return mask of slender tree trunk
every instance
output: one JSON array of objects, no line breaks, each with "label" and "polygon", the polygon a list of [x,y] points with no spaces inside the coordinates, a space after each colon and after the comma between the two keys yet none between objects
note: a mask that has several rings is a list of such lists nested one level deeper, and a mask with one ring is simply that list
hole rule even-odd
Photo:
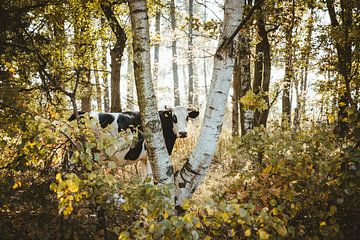
[{"label": "slender tree trunk", "polygon": [[[98,112],[102,112],[102,91],[100,82],[100,78],[99,75],[97,58],[96,58],[94,53],[92,53],[92,63],[94,76],[95,80],[96,94],[97,106],[97,110]],[[94,52],[94,51],[95,50],[91,51]]]},{"label": "slender tree trunk", "polygon": [[90,62],[89,57],[87,53],[89,49],[88,50],[88,45],[84,44],[85,39],[83,37],[84,29],[87,29],[89,27],[87,23],[75,18],[74,21],[74,29],[75,47],[76,67],[78,68],[80,83],[82,87],[82,91],[80,96],[81,106],[81,111],[87,112],[91,111],[91,94],[92,90],[91,81],[90,66]]},{"label": "slender tree trunk", "polygon": [[283,82],[283,86],[282,107],[282,128],[286,128],[290,127],[291,121],[291,108],[290,93],[291,87],[293,80],[294,75],[293,68],[293,44],[292,40],[293,36],[292,34],[294,26],[295,10],[295,0],[293,0],[292,5],[292,13],[290,26],[285,30],[286,45],[285,48],[285,74]]},{"label": "slender tree trunk", "polygon": [[[219,48],[214,58],[213,76],[208,98],[204,119],[197,145],[187,161],[181,169],[176,175],[176,181],[178,188],[177,206],[181,206],[183,200],[190,197],[200,184],[208,169],[215,153],[216,147],[222,128],[228,94],[231,84],[234,61],[234,57],[231,50],[233,46],[228,46],[223,48]],[[244,5],[244,0],[226,0],[222,34],[220,44],[228,38],[238,26],[242,17]]]},{"label": "slender tree trunk", "polygon": [[175,11],[176,7],[175,4],[175,0],[171,0],[170,3],[170,10],[171,26],[173,34],[172,39],[172,70],[173,74],[174,94],[174,105],[179,107],[180,103],[179,84],[178,70],[177,57],[177,38],[175,33],[176,29],[176,20]]},{"label": "slender tree trunk", "polygon": [[135,100],[134,96],[135,84],[134,76],[133,61],[133,55],[132,46],[129,44],[127,48],[128,54],[128,59],[127,64],[128,62],[127,71],[127,110],[133,111],[134,110]]},{"label": "slender tree trunk", "polygon": [[[204,56],[203,63],[203,70],[204,82],[205,94],[206,96],[208,92],[207,85],[208,85],[207,82],[207,60]],[[203,21],[206,22],[207,18],[207,7],[206,3],[207,5],[207,0],[204,0],[204,6]]]},{"label": "slender tree trunk", "polygon": [[192,105],[196,104],[195,99],[196,92],[195,91],[195,82],[196,80],[194,74],[194,68],[193,47],[193,12],[194,0],[189,0],[189,17],[188,38],[188,75],[189,81],[188,88],[189,86],[188,95],[188,105]]},{"label": "slender tree trunk", "polygon": [[[239,39],[239,53],[240,57],[239,59],[241,76],[240,74],[241,81],[239,100],[251,89],[251,81],[250,62],[250,58],[251,54],[249,32],[247,28],[245,32],[240,32]],[[254,111],[251,109],[245,109],[244,105],[241,102],[239,106],[240,112],[240,116],[241,136],[244,136],[250,130],[253,128],[254,116]]]},{"label": "slender tree trunk", "polygon": [[[257,22],[257,26],[258,34],[260,41],[256,46],[256,58],[255,62],[254,71],[253,92],[256,94],[261,94],[265,102],[269,105],[269,99],[268,94],[270,82],[271,68],[270,50],[270,46],[268,38],[268,33],[265,28],[265,22],[262,9],[260,9]],[[255,110],[254,117],[254,121],[253,126],[258,127],[262,125],[266,127],[267,117],[268,119],[268,114],[269,108],[260,112],[259,110]]]},{"label": "slender tree trunk", "polygon": [[[101,64],[103,84],[104,94],[103,98],[104,100],[104,110],[105,112],[109,112],[110,111],[109,98],[110,100],[109,91],[109,85],[107,67],[107,45],[105,39],[102,39],[101,42]],[[105,19],[103,18],[101,18],[101,24],[102,28],[106,29],[105,24]]]},{"label": "slender tree trunk", "polygon": [[240,44],[240,39],[238,43],[238,48],[237,55],[235,59],[233,75],[232,88],[233,88],[232,103],[232,136],[234,137],[239,136],[240,129],[239,124],[239,105],[241,86],[241,69],[240,71],[241,65],[241,57],[239,48]]},{"label": "slender tree trunk", "polygon": [[134,65],[134,72],[141,119],[148,153],[148,158],[150,161],[154,176],[154,181],[161,184],[170,183],[174,183],[173,167],[164,143],[164,139],[160,119],[157,108],[151,73],[150,50],[150,44],[149,27],[146,3],[146,0],[130,0],[129,5],[133,37]]},{"label": "slender tree trunk", "polygon": [[297,111],[297,116],[295,120],[294,121],[297,125],[297,127],[300,127],[303,116],[306,114],[305,109],[306,101],[305,101],[307,93],[307,83],[309,67],[310,57],[311,54],[312,36],[314,24],[313,23],[314,21],[313,16],[314,12],[314,8],[312,7],[311,6],[310,14],[307,25],[306,37],[305,42],[303,59],[304,63],[304,67],[302,70],[300,83],[298,92]]},{"label": "slender tree trunk", "polygon": [[81,100],[81,111],[90,112],[91,110],[91,98],[92,92],[91,77],[91,73],[88,69],[86,72],[86,77],[84,80],[83,84],[83,88]]},{"label": "slender tree trunk", "polygon": [[[353,101],[351,95],[351,90],[350,83],[352,79],[351,75],[352,63],[352,41],[350,36],[350,32],[352,27],[353,9],[354,5],[350,0],[346,0],[340,1],[340,13],[341,25],[337,18],[335,9],[334,4],[334,0],[326,0],[327,7],[331,22],[331,26],[338,35],[332,38],[335,40],[335,46],[337,53],[338,62],[337,71],[341,77],[340,82],[340,87],[346,90],[339,92],[338,101],[338,122],[335,131],[339,137],[343,137],[347,135],[349,131],[348,113],[347,109],[353,105]],[[356,112],[356,106],[353,106]]]},{"label": "slender tree trunk", "polygon": [[[154,79],[153,79],[155,90],[157,90],[158,80],[159,61],[160,44],[157,40],[154,47]],[[160,34],[161,34],[160,30],[161,22],[161,10],[160,6],[158,6],[156,11],[155,18],[155,32],[157,36],[158,39],[160,39]]]},{"label": "slender tree trunk", "polygon": [[266,30],[263,28],[261,32],[264,39],[264,49],[263,53],[264,61],[264,65],[262,87],[263,95],[262,97],[267,106],[267,108],[263,110],[260,114],[259,121],[260,125],[264,126],[265,128],[267,125],[267,120],[268,118],[270,105],[269,100],[269,90],[271,75],[271,59],[270,46]]},{"label": "slender tree trunk", "polygon": [[112,9],[110,2],[106,1],[101,3],[101,7],[105,15],[114,34],[115,34],[116,40],[114,47],[110,50],[111,60],[111,112],[121,112],[121,105],[120,82],[120,74],[121,64],[122,58],[126,44],[126,34],[124,30],[121,26],[117,19],[115,14]]}]

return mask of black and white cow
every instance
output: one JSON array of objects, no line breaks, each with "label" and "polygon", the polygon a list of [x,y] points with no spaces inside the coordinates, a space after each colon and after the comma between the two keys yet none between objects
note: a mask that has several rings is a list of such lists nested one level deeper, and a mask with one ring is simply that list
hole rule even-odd
[{"label": "black and white cow", "polygon": [[[82,117],[86,114],[89,114],[89,117],[97,120],[102,129],[107,127],[113,131],[118,131],[111,134],[116,134],[122,130],[138,128],[139,129],[137,143],[124,151],[120,151],[115,153],[112,159],[118,166],[125,166],[139,162],[142,176],[148,176],[152,174],[149,161],[147,161],[147,153],[143,135],[141,131],[141,121],[139,112],[132,112],[113,113],[105,113],[91,112],[87,113],[83,112],[79,112],[80,117]],[[179,106],[172,108],[167,108],[164,110],[159,111],[163,133],[168,154],[171,155],[175,142],[177,138],[183,138],[187,137],[187,123],[189,118],[195,118],[199,115],[199,111],[193,108],[187,108]],[[75,113],[67,120],[71,121],[75,120]]]}]

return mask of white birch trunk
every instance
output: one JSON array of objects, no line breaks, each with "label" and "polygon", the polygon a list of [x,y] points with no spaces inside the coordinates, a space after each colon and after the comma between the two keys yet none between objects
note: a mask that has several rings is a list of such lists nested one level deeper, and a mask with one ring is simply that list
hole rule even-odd
[{"label": "white birch trunk", "polygon": [[[179,172],[175,176],[178,189],[178,196],[176,206],[180,206],[185,198],[189,198],[200,184],[210,165],[214,156],[217,144],[222,128],[227,99],[231,83],[234,64],[233,47],[230,45],[217,52],[214,58],[214,63],[212,81],[207,101],[205,115],[198,142],[194,150],[187,161]],[[226,0],[222,35],[220,40],[220,44],[228,38],[234,31],[239,24],[243,14],[244,0]]]},{"label": "white birch trunk", "polygon": [[173,169],[169,156],[164,143],[164,139],[156,103],[157,103],[153,86],[151,73],[150,46],[149,27],[146,3],[146,0],[130,0],[129,5],[133,37],[134,70],[137,93],[142,123],[147,149],[148,155],[154,176],[154,181],[160,184],[164,183],[173,183],[174,180]]}]

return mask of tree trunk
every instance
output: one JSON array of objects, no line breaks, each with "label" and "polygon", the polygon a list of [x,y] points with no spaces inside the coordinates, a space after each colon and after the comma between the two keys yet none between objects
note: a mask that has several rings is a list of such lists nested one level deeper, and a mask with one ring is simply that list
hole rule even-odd
[{"label": "tree trunk", "polygon": [[81,100],[81,111],[88,112],[92,111],[91,110],[91,100],[92,90],[91,79],[91,75],[89,70],[87,70],[87,73],[85,79],[83,79],[83,88]]},{"label": "tree trunk", "polygon": [[238,39],[236,56],[234,68],[233,79],[233,127],[232,136],[238,136],[240,131],[241,136],[244,136],[252,127],[254,112],[252,109],[245,109],[244,105],[240,103],[240,99],[251,89],[250,64],[250,39],[248,35],[249,33],[248,29],[243,29],[239,34]]},{"label": "tree trunk", "polygon": [[[154,46],[154,75],[153,73],[154,79],[153,79],[155,91],[157,90],[158,80],[159,61],[159,58],[160,44],[157,40]],[[160,6],[158,6],[156,11],[155,18],[155,32],[157,36],[158,39],[160,39],[160,34],[161,16],[161,10]]]},{"label": "tree trunk", "polygon": [[176,28],[175,4],[175,0],[171,0],[170,3],[170,10],[171,26],[173,35],[172,38],[172,70],[173,74],[174,94],[174,105],[179,107],[180,103],[179,86],[178,67],[177,62],[177,41],[175,32]]},{"label": "tree trunk", "polygon": [[133,55],[132,46],[130,45],[129,44],[127,48],[128,52],[128,56],[127,77],[127,110],[132,111],[134,110],[135,101],[134,94],[135,82],[134,78],[133,59]]},{"label": "tree trunk", "polygon": [[98,112],[102,112],[102,91],[100,81],[97,58],[96,59],[95,54],[92,54],[92,63],[94,76],[95,80],[96,94],[97,106],[97,110]]},{"label": "tree trunk", "polygon": [[292,34],[294,26],[295,10],[295,0],[292,0],[292,8],[291,22],[289,26],[285,30],[286,45],[285,48],[285,74],[283,82],[283,86],[282,107],[282,119],[281,124],[284,129],[290,127],[291,121],[291,106],[290,95],[291,87],[293,80],[294,76],[293,67],[293,44],[292,40],[293,36]]},{"label": "tree trunk", "polygon": [[189,16],[188,37],[188,79],[189,77],[188,84],[188,88],[189,86],[188,93],[188,104],[191,105],[197,104],[195,102],[196,97],[194,96],[196,95],[195,88],[195,82],[196,80],[194,74],[194,68],[193,47],[193,12],[194,0],[189,0]]},{"label": "tree trunk", "polygon": [[233,76],[232,87],[233,91],[232,100],[232,136],[234,137],[239,136],[239,128],[240,130],[239,123],[239,107],[240,103],[239,102],[240,98],[241,86],[241,72],[240,67],[241,67],[240,63],[241,59],[240,52],[240,38],[238,44],[238,46],[237,57],[236,55],[234,66]]},{"label": "tree trunk", "polygon": [[82,91],[80,95],[81,107],[81,111],[87,112],[91,111],[91,96],[92,88],[91,84],[90,63],[90,56],[86,53],[89,51],[88,46],[85,42],[86,41],[83,37],[84,31],[89,28],[88,23],[75,18],[74,21],[74,31],[75,49],[76,67],[78,71],[80,81],[79,82],[82,88]]},{"label": "tree trunk", "polygon": [[[270,46],[268,38],[268,33],[265,28],[265,22],[262,9],[260,9],[257,21],[257,28],[260,41],[256,46],[256,57],[254,69],[254,73],[253,92],[256,94],[261,94],[266,103],[268,103],[269,108],[269,101],[268,94],[270,81],[271,67],[270,50]],[[269,109],[261,111],[255,109],[253,126],[258,127],[262,125],[266,127],[267,118]]]},{"label": "tree trunk", "polygon": [[148,160],[150,161],[154,177],[154,181],[161,184],[170,183],[174,182],[173,168],[165,145],[160,119],[157,108],[157,103],[153,87],[151,72],[150,49],[150,44],[149,27],[146,3],[146,0],[133,0],[129,2],[130,15],[132,28],[133,38],[134,64],[134,73],[141,118],[146,144],[148,155]]},{"label": "tree trunk", "polygon": [[[239,98],[238,102],[251,88],[251,84],[250,59],[251,54],[250,45],[249,30],[245,28],[245,32],[239,32],[239,47],[240,77],[241,81],[240,82],[240,87]],[[244,105],[241,102],[239,106],[240,112],[240,123],[241,137],[248,133],[253,127],[254,117],[254,111],[251,109],[245,109]]]},{"label": "tree trunk", "polygon": [[303,117],[306,113],[305,111],[306,101],[305,101],[307,93],[307,86],[308,74],[312,42],[312,37],[314,25],[314,19],[313,17],[314,13],[314,9],[315,8],[311,7],[310,14],[309,18],[308,18],[306,35],[305,42],[303,59],[304,63],[304,67],[302,70],[300,83],[298,93],[297,107],[296,118],[294,119],[294,123],[296,123],[296,127],[300,129],[301,122],[303,118]]},{"label": "tree trunk", "polygon": [[259,121],[260,125],[264,126],[265,128],[267,125],[267,120],[268,118],[270,105],[269,100],[269,90],[271,75],[271,59],[270,46],[268,38],[268,33],[265,29],[265,25],[261,32],[262,36],[265,40],[264,41],[263,57],[264,57],[263,75],[262,88],[263,93],[264,93],[262,97],[267,106],[267,108],[263,110],[260,114]]},{"label": "tree trunk", "polygon": [[[204,57],[203,62],[203,70],[204,82],[205,96],[206,96],[208,92],[207,85],[208,85],[207,82],[207,58]],[[204,9],[203,18],[203,22],[206,22],[207,18],[207,10],[206,12],[207,6],[206,7],[207,0],[204,0]]]},{"label": "tree trunk", "polygon": [[[197,145],[187,161],[175,177],[178,190],[177,207],[181,206],[183,200],[190,197],[200,184],[208,169],[211,163],[216,150],[216,146],[221,132],[226,106],[227,98],[231,84],[234,61],[234,57],[232,53],[232,45],[225,47],[220,47],[214,57],[214,63],[212,81],[210,89],[203,123]],[[237,27],[242,19],[244,4],[244,0],[225,0],[225,9],[222,33],[219,47],[222,46],[222,42],[227,40]]]},{"label": "tree trunk", "polygon": [[[333,29],[340,37],[335,36],[333,38],[335,42],[335,46],[337,53],[338,62],[337,71],[341,77],[340,82],[340,87],[345,90],[339,92],[338,101],[338,121],[337,126],[335,130],[336,134],[340,137],[346,136],[349,131],[349,124],[348,122],[349,118],[347,109],[353,105],[353,101],[351,95],[351,89],[350,84],[352,79],[351,75],[352,63],[352,49],[353,45],[351,40],[350,33],[352,26],[353,10],[353,6],[352,2],[348,0],[340,1],[340,11],[341,25],[337,19],[336,13],[334,5],[334,0],[326,0],[327,7],[331,22],[331,26]],[[356,112],[356,106],[353,106]]]},{"label": "tree trunk", "polygon": [[[110,100],[109,91],[109,85],[107,67],[107,47],[105,39],[102,39],[101,42],[101,59],[103,84],[104,92],[104,110],[105,112],[109,112],[110,111],[109,98]],[[105,30],[105,19],[103,18],[101,18],[101,25]]]},{"label": "tree trunk", "polygon": [[110,2],[104,1],[106,2],[101,3],[101,7],[105,15],[114,34],[115,34],[116,40],[114,47],[110,50],[111,60],[111,112],[121,112],[121,105],[120,82],[120,73],[122,57],[124,52],[126,40],[126,34],[124,30],[121,26],[116,17],[112,9]]}]

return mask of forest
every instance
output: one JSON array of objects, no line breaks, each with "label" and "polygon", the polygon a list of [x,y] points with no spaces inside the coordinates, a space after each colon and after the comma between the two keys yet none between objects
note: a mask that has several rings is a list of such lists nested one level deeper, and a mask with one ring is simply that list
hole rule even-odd
[{"label": "forest", "polygon": [[0,143],[0,239],[200,239],[204,240],[243,239],[333,239],[360,240],[360,0],[0,0]]}]

